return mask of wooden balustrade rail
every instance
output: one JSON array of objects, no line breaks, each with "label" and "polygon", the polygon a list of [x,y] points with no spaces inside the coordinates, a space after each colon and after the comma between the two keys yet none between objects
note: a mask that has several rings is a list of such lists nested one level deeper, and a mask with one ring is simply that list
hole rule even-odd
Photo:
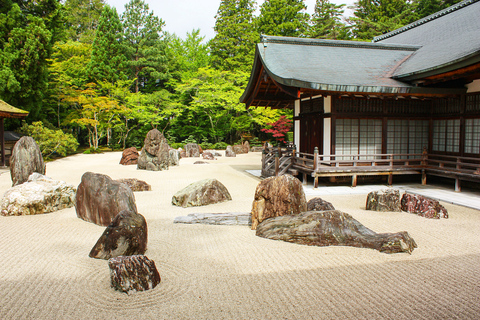
[{"label": "wooden balustrade rail", "polygon": [[450,156],[424,153],[418,154],[360,154],[338,155],[319,155],[317,149],[313,154],[297,152],[292,148],[279,149],[275,148],[265,149],[262,158],[262,176],[279,175],[289,173],[296,175],[302,173],[304,183],[309,175],[314,177],[316,188],[318,184],[318,178],[332,176],[352,176],[352,186],[356,186],[357,176],[366,175],[389,175],[388,183],[392,184],[392,176],[398,174],[422,174],[422,184],[426,184],[426,175],[428,174],[451,178],[455,179],[455,190],[460,192],[460,180],[467,180],[480,182],[480,158]]}]

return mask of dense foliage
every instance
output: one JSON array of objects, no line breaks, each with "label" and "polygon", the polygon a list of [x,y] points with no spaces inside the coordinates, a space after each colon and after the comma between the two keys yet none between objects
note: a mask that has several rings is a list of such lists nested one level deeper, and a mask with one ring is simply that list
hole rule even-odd
[{"label": "dense foliage", "polygon": [[[164,32],[165,22],[153,14],[144,0],[129,0],[121,16],[103,0],[42,0],[38,1],[0,0],[0,100],[31,112],[21,130],[41,141],[44,155],[64,155],[75,150],[78,142],[93,149],[103,146],[114,148],[141,147],[146,133],[153,128],[161,129],[172,145],[195,141],[204,145],[222,147],[246,138],[259,143],[264,140],[284,137],[271,135],[273,128],[261,131],[270,124],[288,123],[292,111],[266,108],[247,108],[238,101],[248,81],[256,46],[261,34],[348,40],[370,40],[375,36],[399,27],[449,6],[459,0],[359,0],[355,3],[353,17],[346,19],[343,15],[346,6],[333,4],[328,0],[316,0],[314,15],[308,16],[304,0],[265,0],[259,8],[255,0],[220,0],[215,26],[216,36],[208,42],[200,35],[200,30],[193,30],[183,38]],[[6,124],[7,129],[19,130],[20,121],[9,119]]]}]

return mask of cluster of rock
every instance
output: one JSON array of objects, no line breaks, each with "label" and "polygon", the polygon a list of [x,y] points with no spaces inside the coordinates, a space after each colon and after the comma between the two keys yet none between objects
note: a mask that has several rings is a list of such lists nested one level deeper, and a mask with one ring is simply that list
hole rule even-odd
[{"label": "cluster of rock", "polygon": [[191,184],[179,191],[172,197],[172,204],[178,206],[184,207],[201,206],[222,202],[232,200],[231,196],[226,187],[216,179],[204,179]]},{"label": "cluster of rock", "polygon": [[313,199],[307,204],[300,180],[288,175],[283,176],[267,178],[258,185],[255,194],[255,199],[252,206],[252,229],[256,229],[256,235],[265,238],[318,246],[341,245],[375,249],[385,253],[407,252],[411,253],[417,246],[414,240],[405,232],[378,234],[364,226],[348,214],[337,210],[333,210],[333,205],[321,199]]},{"label": "cluster of rock", "polygon": [[0,203],[0,212],[2,216],[23,215],[31,215],[49,213],[73,206],[75,201],[75,195],[76,191],[75,187],[62,181],[57,181],[45,176],[46,169],[40,149],[33,138],[25,136],[18,140],[12,151],[12,156],[10,160],[10,170],[12,182],[12,188],[6,191]]},{"label": "cluster of rock", "polygon": [[160,281],[160,276],[154,262],[144,256],[147,248],[148,236],[146,219],[138,213],[133,192],[129,185],[135,189],[150,190],[150,186],[144,182],[135,179],[113,180],[108,176],[101,174],[88,172],[83,175],[77,192],[76,205],[77,216],[82,219],[103,226],[107,226],[88,255],[93,258],[108,260],[111,278],[111,286],[117,290],[128,293],[153,289]]},{"label": "cluster of rock", "polygon": [[366,209],[376,211],[400,212],[403,211],[416,214],[426,218],[433,218],[437,219],[444,218],[448,218],[448,211],[437,201],[420,195],[404,193],[402,197],[400,197],[400,191],[396,189],[387,189],[383,190],[370,192],[367,197],[366,205]]}]

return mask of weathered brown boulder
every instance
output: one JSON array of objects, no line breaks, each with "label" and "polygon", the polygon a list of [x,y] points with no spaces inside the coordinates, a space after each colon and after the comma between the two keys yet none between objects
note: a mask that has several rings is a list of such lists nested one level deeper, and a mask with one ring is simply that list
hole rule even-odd
[{"label": "weathered brown boulder", "polygon": [[147,226],[145,218],[141,215],[128,210],[124,210],[117,215],[107,227],[91,251],[89,255],[92,258],[103,259],[107,260],[113,257],[144,254],[147,248]]},{"label": "weathered brown boulder", "polygon": [[245,153],[249,153],[250,149],[250,146],[249,141],[245,141],[242,145],[243,145],[243,152]]},{"label": "weathered brown boulder", "polygon": [[366,210],[380,211],[385,212],[389,211],[394,212],[400,212],[401,210],[400,198],[400,194],[399,190],[395,189],[384,189],[386,190],[374,191],[370,192],[367,197],[366,204]]},{"label": "weathered brown boulder", "polygon": [[232,147],[234,152],[236,153],[234,154],[245,154],[243,145],[234,145]]},{"label": "weathered brown boulder", "polygon": [[198,144],[194,143],[189,143],[185,145],[185,149],[186,157],[200,157],[200,148]]},{"label": "weathered brown boulder", "polygon": [[448,218],[448,213],[446,209],[435,200],[419,195],[415,194],[411,194],[405,193],[401,200],[401,206],[402,210],[410,213],[414,213],[426,218],[433,218],[437,219],[444,218]]},{"label": "weathered brown boulder", "polygon": [[144,146],[138,159],[137,168],[144,170],[155,171],[168,170],[170,161],[169,150],[168,142],[162,133],[156,129],[153,129],[148,132],[144,142]]},{"label": "weathered brown boulder", "polygon": [[119,212],[125,210],[129,210],[136,213],[137,209],[133,192],[128,186],[117,181],[112,180],[109,176],[91,172],[87,172],[82,176],[82,180],[77,189],[76,202],[75,204],[77,216],[82,219],[102,226],[108,226]]},{"label": "weathered brown boulder", "polygon": [[189,185],[175,194],[172,199],[172,204],[183,207],[202,206],[232,200],[231,196],[226,187],[216,179],[205,179],[193,183]]},{"label": "weathered brown boulder", "polygon": [[133,192],[150,191],[151,191],[151,185],[150,185],[144,181],[136,179],[137,178],[126,178],[124,179],[119,179],[115,180],[118,181],[127,185]]},{"label": "weathered brown boulder", "polygon": [[57,181],[38,173],[32,173],[26,182],[17,185],[6,191],[0,202],[0,212],[2,216],[21,215],[30,215],[47,213],[52,212],[66,208],[73,207],[75,203],[75,198],[76,190],[74,186],[62,181]]},{"label": "weathered brown boulder", "polygon": [[385,253],[412,252],[417,246],[415,242],[407,232],[389,233],[385,233],[379,234],[367,228],[348,214],[337,210],[329,211],[310,211],[296,215],[280,216],[266,220],[259,224],[256,231],[256,235],[262,237],[274,240],[281,240],[300,244],[318,246],[349,246],[375,249]]},{"label": "weathered brown boulder", "polygon": [[329,202],[322,199],[318,197],[314,197],[316,198],[313,198],[307,202],[307,211],[320,211],[331,210],[335,210],[334,206]]},{"label": "weathered brown boulder", "polygon": [[228,157],[236,157],[236,153],[233,150],[232,146],[227,146],[225,153],[225,156]]},{"label": "weathered brown boulder", "polygon": [[131,256],[122,256],[109,259],[108,263],[110,270],[111,286],[116,290],[127,293],[132,293],[140,291],[144,291],[155,288],[161,281],[161,278],[157,269],[154,261],[149,259],[143,255],[135,255]]},{"label": "weathered brown boulder", "polygon": [[137,164],[139,156],[139,154],[136,148],[137,147],[126,148],[122,153],[122,157],[120,161],[120,164],[123,165],[132,165]]},{"label": "weathered brown boulder", "polygon": [[204,160],[216,160],[216,159],[212,153],[210,152],[206,151],[202,153],[202,156]]},{"label": "weathered brown boulder", "polygon": [[267,219],[278,216],[298,214],[307,210],[307,204],[302,184],[298,179],[290,175],[283,175],[281,176],[268,178],[260,182],[256,189],[254,201],[252,207],[251,216],[252,214],[252,229],[256,229],[257,225]]},{"label": "weathered brown boulder", "polygon": [[26,182],[31,174],[35,172],[45,175],[45,164],[39,147],[33,138],[26,136],[22,136],[16,143],[12,151],[12,154],[10,160],[10,170],[12,182],[12,187]]}]

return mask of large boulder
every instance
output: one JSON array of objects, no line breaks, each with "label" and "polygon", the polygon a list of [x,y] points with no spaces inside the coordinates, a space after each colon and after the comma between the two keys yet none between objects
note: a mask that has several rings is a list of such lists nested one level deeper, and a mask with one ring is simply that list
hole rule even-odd
[{"label": "large boulder", "polygon": [[133,192],[150,191],[151,191],[151,185],[150,185],[144,181],[134,178],[126,178],[124,179],[117,179],[116,181],[126,184]]},{"label": "large boulder", "polygon": [[245,153],[249,153],[250,149],[250,146],[249,141],[245,141],[242,145],[243,145],[243,152]]},{"label": "large boulder", "polygon": [[380,211],[385,212],[389,211],[394,212],[400,212],[401,210],[400,198],[400,194],[399,190],[395,189],[384,189],[386,190],[374,191],[370,192],[367,197],[366,204],[366,210]]},{"label": "large boulder", "polygon": [[318,197],[314,197],[316,198],[313,198],[307,202],[307,211],[320,211],[331,210],[335,210],[334,206],[329,202],[322,199]]},{"label": "large boulder", "polygon": [[145,218],[141,215],[128,210],[124,210],[117,215],[107,227],[89,254],[90,257],[94,258],[107,260],[113,257],[144,254],[147,248],[147,226]]},{"label": "large boulder", "polygon": [[245,152],[244,146],[242,145],[233,145],[233,147],[232,147],[234,152],[236,153],[234,154],[244,154]]},{"label": "large boulder", "polygon": [[76,203],[75,204],[77,216],[82,219],[102,226],[108,226],[119,212],[125,210],[129,210],[137,213],[137,209],[133,192],[128,186],[121,182],[112,180],[109,176],[90,172],[86,172],[82,177],[81,182],[77,189]]},{"label": "large boulder", "polygon": [[139,154],[136,148],[137,147],[126,148],[122,153],[122,157],[120,161],[120,164],[123,165],[132,165],[137,164],[139,156]]},{"label": "large boulder", "polygon": [[153,129],[148,132],[144,142],[144,146],[138,159],[137,168],[144,170],[155,171],[168,170],[170,162],[169,148],[167,140],[164,136],[158,129]]},{"label": "large boulder", "polygon": [[252,229],[256,229],[258,224],[267,219],[274,217],[286,215],[292,215],[307,211],[307,203],[302,184],[298,179],[290,175],[283,175],[281,176],[268,178],[260,182],[256,189],[254,201],[252,207],[251,216],[252,214]]},{"label": "large boulder", "polygon": [[149,259],[143,255],[135,255],[131,256],[122,256],[109,259],[108,263],[110,270],[111,285],[115,290],[127,293],[131,293],[153,289],[161,282],[161,278],[157,269],[154,261]]},{"label": "large boulder", "polygon": [[15,186],[6,191],[1,201],[0,208],[1,215],[6,216],[30,215],[48,213],[74,206],[75,202],[75,196],[76,190],[74,186],[62,181],[57,181],[38,173],[32,173],[26,182]]},{"label": "large boulder", "polygon": [[39,147],[33,138],[26,136],[22,136],[16,143],[12,151],[12,154],[10,160],[10,170],[12,182],[12,187],[26,182],[31,174],[35,172],[45,175],[45,164]]},{"label": "large boulder", "polygon": [[414,240],[405,231],[396,233],[385,233],[379,234],[367,228],[347,213],[336,210],[329,211],[310,211],[296,215],[290,215],[277,217],[266,220],[259,224],[256,230],[256,235],[262,237],[275,240],[281,240],[300,244],[318,246],[349,246],[375,249],[385,253],[389,253],[406,252],[411,253],[417,246]]},{"label": "large boulder", "polygon": [[175,194],[172,199],[172,204],[183,207],[202,206],[232,200],[231,196],[226,187],[216,179],[205,179],[193,183],[189,185]]},{"label": "large boulder", "polygon": [[194,143],[189,143],[185,145],[185,153],[186,153],[185,157],[200,157],[200,148],[198,144]]},{"label": "large boulder", "polygon": [[233,150],[232,146],[227,146],[225,153],[225,156],[228,157],[236,157],[236,153]]},{"label": "large boulder", "polygon": [[414,213],[420,216],[427,218],[433,218],[437,219],[444,218],[448,218],[448,213],[446,209],[435,200],[419,195],[415,194],[411,194],[405,193],[401,200],[401,206],[402,210],[410,213]]},{"label": "large boulder", "polygon": [[214,154],[208,151],[206,151],[202,153],[202,156],[204,160],[216,160],[215,156],[213,155]]}]

